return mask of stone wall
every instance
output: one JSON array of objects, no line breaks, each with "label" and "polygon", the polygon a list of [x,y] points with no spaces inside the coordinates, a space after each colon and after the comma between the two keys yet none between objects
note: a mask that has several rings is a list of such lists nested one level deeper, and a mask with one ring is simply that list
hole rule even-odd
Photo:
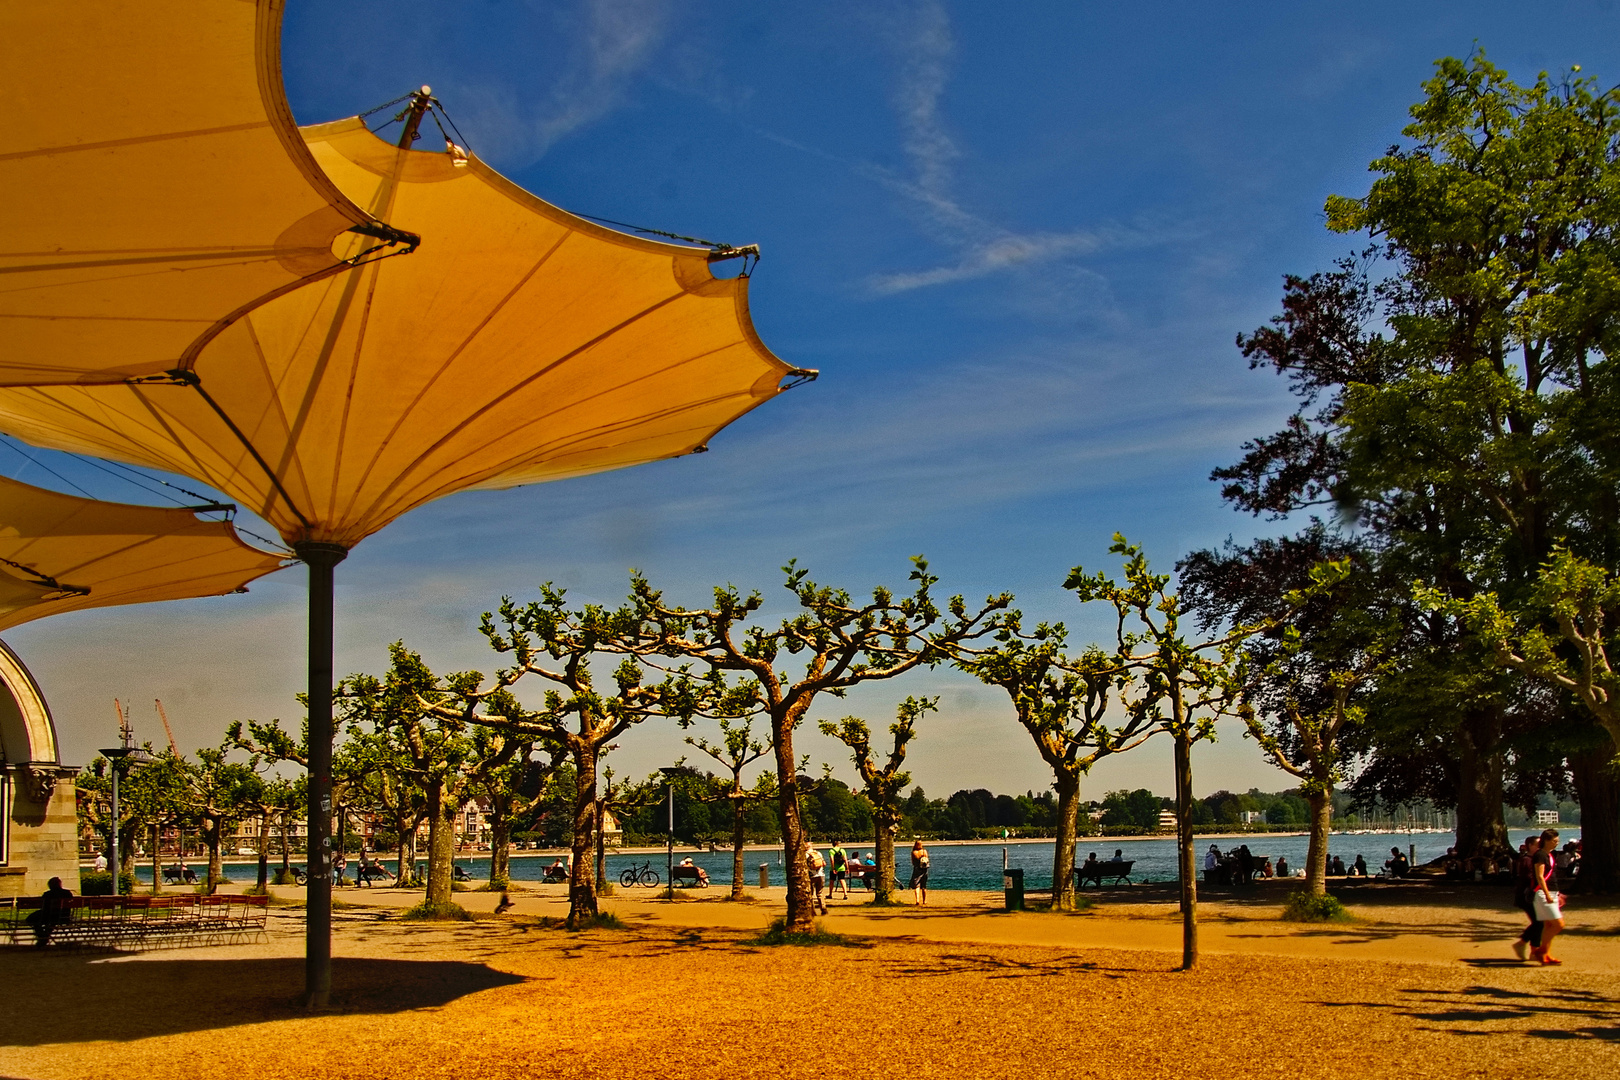
[{"label": "stone wall", "polygon": [[43,804],[37,800],[38,786],[23,768],[12,766],[7,768],[11,802],[9,819],[6,823],[9,841],[6,862],[0,877],[0,893],[9,892],[13,895],[38,895],[44,892],[51,877],[61,877],[64,886],[76,893],[80,891],[75,787],[71,773],[58,778],[50,790],[49,801]]}]

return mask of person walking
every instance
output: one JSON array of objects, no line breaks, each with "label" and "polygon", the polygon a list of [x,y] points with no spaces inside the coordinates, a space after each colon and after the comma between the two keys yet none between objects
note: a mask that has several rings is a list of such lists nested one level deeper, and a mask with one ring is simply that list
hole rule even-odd
[{"label": "person walking", "polygon": [[910,857],[912,869],[909,887],[914,891],[914,906],[927,906],[927,887],[930,864],[929,854],[920,838],[915,841]]},{"label": "person walking", "polygon": [[1533,885],[1531,899],[1535,914],[1541,925],[1540,944],[1531,951],[1531,957],[1543,965],[1557,965],[1563,962],[1551,956],[1551,943],[1563,928],[1562,904],[1563,898],[1558,891],[1556,856],[1558,832],[1550,829],[1543,832],[1539,851],[1532,858]]},{"label": "person walking", "polygon": [[806,855],[812,889],[812,914],[819,908],[820,914],[828,914],[823,893],[825,884],[826,860],[818,850],[811,846]]},{"label": "person walking", "polygon": [[828,897],[831,898],[832,891],[837,888],[842,887],[842,898],[848,899],[848,856],[840,840],[836,840],[828,855],[830,864],[831,878],[828,888]]},{"label": "person walking", "polygon": [[1529,924],[1521,933],[1513,945],[1514,952],[1521,961],[1527,959],[1529,950],[1540,947],[1542,930],[1531,897],[1533,889],[1533,858],[1540,851],[1541,837],[1535,836],[1524,841],[1514,865],[1514,903],[1529,917]]}]

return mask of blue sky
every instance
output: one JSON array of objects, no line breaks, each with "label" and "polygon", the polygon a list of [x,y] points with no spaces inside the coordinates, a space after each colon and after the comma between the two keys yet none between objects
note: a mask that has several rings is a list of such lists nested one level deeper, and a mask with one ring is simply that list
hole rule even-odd
[{"label": "blue sky", "polygon": [[[455,496],[417,511],[361,545],[339,570],[338,668],[381,671],[387,642],[402,637],[439,670],[494,666],[475,628],[477,613],[553,579],[581,600],[614,602],[637,566],[674,598],[697,604],[718,581],[781,594],[779,565],[796,556],[820,580],[859,590],[904,582],[909,554],[927,553],[947,592],[1014,591],[1029,617],[1065,620],[1078,644],[1108,629],[1058,588],[1070,566],[1111,567],[1110,535],[1123,530],[1165,568],[1189,550],[1276,528],[1227,510],[1207,474],[1289,411],[1277,379],[1248,371],[1232,340],[1274,312],[1283,273],[1319,270],[1357,244],[1322,227],[1323,198],[1366,191],[1366,164],[1393,142],[1435,59],[1480,47],[1521,81],[1577,63],[1607,85],[1620,80],[1614,3],[1293,4],[872,3],[697,5],[653,2],[320,4],[291,0],[282,41],[287,89],[299,122],[336,120],[430,83],[477,153],[528,189],[569,210],[764,248],[750,300],[760,335],[782,358],[823,375],[747,416],[713,441],[710,454],[536,488]],[[300,715],[291,695],[302,687],[304,574],[295,568],[256,585],[249,596],[64,615],[7,634],[51,698],[68,760],[83,762],[113,734],[112,697],[131,702],[138,733],[161,738],[151,700],[162,697],[186,749],[215,741],[232,718]],[[1015,792],[1047,785],[1040,761],[998,694],[944,671],[821,703],[812,719],[861,714],[878,727],[905,693],[940,693],[943,707],[913,743],[914,778],[935,796],[969,785]],[[1287,786],[1235,730],[1195,755],[1196,790]],[[1097,768],[1086,797],[1124,786],[1171,790],[1167,746],[1150,746]],[[682,753],[679,734],[649,727],[626,737],[614,759],[621,770],[648,771]],[[142,494],[69,460],[48,461],[102,497],[145,502]],[[804,732],[800,748],[851,778],[838,746]],[[50,487],[59,482],[6,451],[0,469]]]}]

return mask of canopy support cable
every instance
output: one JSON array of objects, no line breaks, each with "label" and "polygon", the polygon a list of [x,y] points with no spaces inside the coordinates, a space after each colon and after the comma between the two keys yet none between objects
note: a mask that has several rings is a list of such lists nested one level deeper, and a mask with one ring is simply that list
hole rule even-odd
[{"label": "canopy support cable", "polygon": [[91,591],[88,587],[64,585],[52,576],[44,573],[26,565],[0,556],[0,562],[20,571],[33,578],[36,583],[56,591],[77,595],[89,595]]},{"label": "canopy support cable", "polygon": [[229,430],[260,466],[285,504],[306,530],[310,527],[310,523],[300,510],[283,485],[280,478],[245,434],[211,395],[202,387],[200,377],[193,371],[176,369],[167,373],[172,384],[189,386],[196,390]]}]

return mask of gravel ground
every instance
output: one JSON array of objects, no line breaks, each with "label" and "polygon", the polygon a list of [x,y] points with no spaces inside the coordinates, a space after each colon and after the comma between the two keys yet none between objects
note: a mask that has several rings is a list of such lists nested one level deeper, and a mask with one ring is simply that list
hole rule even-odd
[{"label": "gravel ground", "polygon": [[[1339,932],[1343,955],[1316,955],[1334,939],[1281,924],[1253,908],[1209,907],[1210,925],[1231,931],[1192,973],[1175,972],[1176,954],[1131,943],[1173,929],[1164,911],[1144,903],[1078,916],[992,916],[983,897],[941,898],[933,912],[835,913],[828,926],[859,935],[846,946],[761,948],[747,943],[774,910],[773,904],[611,902],[628,928],[574,934],[539,923],[555,898],[525,896],[516,917],[445,926],[401,923],[388,905],[339,911],[332,1009],[312,1015],[294,1005],[303,980],[300,912],[278,908],[264,943],[116,957],[91,952],[0,950],[7,1008],[0,1010],[0,1075],[41,1079],[140,1075],[502,1077],[534,1076],[793,1077],[870,1073],[912,1077],[1544,1077],[1550,1074],[1620,1076],[1620,1016],[1613,962],[1620,948],[1607,934],[1572,941],[1589,962],[1551,970],[1518,966],[1497,939],[1483,957],[1457,956],[1456,923],[1486,917],[1478,910],[1414,904]],[[1387,925],[1411,941],[1429,930],[1443,947],[1422,964],[1374,958],[1391,940]],[[960,939],[1010,935],[1059,942],[1043,945]],[[1102,928],[1119,949],[1084,943]],[[1242,952],[1252,938],[1266,951]]]}]

